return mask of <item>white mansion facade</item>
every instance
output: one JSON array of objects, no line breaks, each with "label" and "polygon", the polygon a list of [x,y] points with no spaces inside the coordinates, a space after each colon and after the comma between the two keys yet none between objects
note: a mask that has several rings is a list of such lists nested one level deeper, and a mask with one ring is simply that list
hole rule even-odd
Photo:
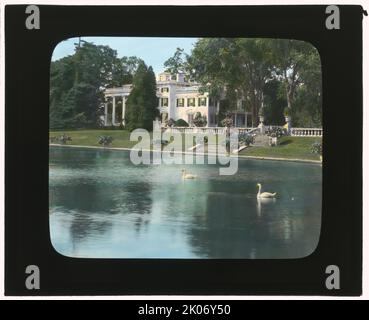
[{"label": "white mansion facade", "polygon": [[[181,119],[185,120],[190,126],[193,126],[193,119],[197,111],[207,118],[207,126],[217,126],[216,120],[219,107],[219,102],[211,98],[208,93],[201,93],[199,90],[199,84],[187,81],[184,74],[180,73],[174,76],[169,73],[166,72],[158,74],[156,81],[157,87],[158,107],[162,123],[170,119],[176,120]],[[106,89],[104,93],[106,102],[105,105],[105,112],[103,118],[104,126],[116,126],[125,125],[125,120],[126,100],[132,89],[132,85],[128,84],[121,87],[110,88]],[[232,113],[234,118],[234,125],[240,127],[246,127],[251,124],[251,114],[241,110],[242,104],[240,100],[240,107]]]}]

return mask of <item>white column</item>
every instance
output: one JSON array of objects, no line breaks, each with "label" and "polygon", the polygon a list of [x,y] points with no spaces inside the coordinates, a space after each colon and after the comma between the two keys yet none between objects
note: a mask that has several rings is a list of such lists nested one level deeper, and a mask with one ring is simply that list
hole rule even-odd
[{"label": "white column", "polygon": [[124,96],[122,96],[122,123],[125,127],[125,118],[126,102],[126,97]]},{"label": "white column", "polygon": [[206,126],[209,127],[210,121],[210,114],[209,103],[209,99],[206,95],[205,100],[206,98],[206,105],[205,103],[206,108],[207,124]]},{"label": "white column", "polygon": [[113,102],[112,115],[112,123],[113,127],[115,125],[115,121],[116,107],[116,98],[115,96],[111,97],[113,98]]},{"label": "white column", "polygon": [[108,104],[106,101],[104,104],[104,125],[107,126],[108,124]]},{"label": "white column", "polygon": [[167,108],[168,116],[168,121],[172,118],[171,105],[171,97],[172,96],[168,95],[168,104]]}]

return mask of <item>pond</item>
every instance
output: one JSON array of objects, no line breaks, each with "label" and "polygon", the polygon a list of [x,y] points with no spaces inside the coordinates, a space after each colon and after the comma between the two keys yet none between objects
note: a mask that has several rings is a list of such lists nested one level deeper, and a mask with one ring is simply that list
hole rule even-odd
[{"label": "pond", "polygon": [[[50,147],[49,174],[49,201],[50,235],[53,247],[61,254],[71,257],[104,258],[192,258],[280,259],[305,257],[313,252],[318,244],[321,224],[322,182],[322,166],[317,164],[277,161],[239,159],[238,172],[231,176],[219,176],[219,165],[135,165],[130,162],[129,151],[106,150],[60,147]],[[257,183],[261,183],[265,191],[278,192],[278,198],[264,202],[256,199]],[[190,172],[199,176],[193,180],[182,180],[180,170],[184,167]]]}]

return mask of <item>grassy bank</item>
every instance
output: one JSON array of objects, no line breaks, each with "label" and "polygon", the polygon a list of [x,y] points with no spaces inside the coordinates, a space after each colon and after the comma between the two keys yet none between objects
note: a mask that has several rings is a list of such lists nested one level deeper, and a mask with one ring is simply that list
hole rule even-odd
[{"label": "grassy bank", "polygon": [[263,157],[270,157],[292,159],[317,160],[321,160],[320,159],[318,154],[311,153],[311,145],[315,142],[321,142],[322,139],[319,137],[289,137],[282,137],[279,141],[279,145],[274,147],[250,147],[243,150],[239,153],[241,155]]},{"label": "grassy bank", "polygon": [[[319,155],[311,153],[311,145],[317,141],[321,142],[321,138],[317,137],[282,137],[278,146],[272,147],[249,147],[240,152],[239,155],[261,157],[268,157],[290,159],[313,160],[319,160]],[[97,146],[101,146],[98,142],[100,136],[104,135],[113,137],[113,141],[110,147],[119,148],[130,148],[137,144],[137,142],[129,140],[130,132],[125,130],[72,130],[68,131],[50,131],[50,137],[57,137],[64,133],[72,138],[72,141],[68,141],[66,145]]]},{"label": "grassy bank", "polygon": [[130,148],[134,146],[137,142],[131,141],[129,139],[130,134],[129,131],[123,130],[73,130],[69,131],[51,131],[49,134],[50,137],[57,137],[63,134],[63,133],[72,138],[72,141],[68,141],[66,145],[72,145],[95,146],[101,146],[98,142],[100,136],[110,136],[114,139],[110,147],[125,148]]}]

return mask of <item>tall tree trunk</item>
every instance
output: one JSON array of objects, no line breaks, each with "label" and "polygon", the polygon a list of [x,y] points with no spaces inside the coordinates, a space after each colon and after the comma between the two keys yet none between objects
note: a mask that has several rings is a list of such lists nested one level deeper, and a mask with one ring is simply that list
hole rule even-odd
[{"label": "tall tree trunk", "polygon": [[254,91],[252,94],[252,100],[251,98],[252,104],[251,108],[252,114],[252,122],[254,127],[257,126],[258,122],[257,108],[256,97]]},{"label": "tall tree trunk", "polygon": [[289,87],[289,85],[287,85],[286,94],[287,106],[291,111],[292,103],[292,96],[291,91]]}]

